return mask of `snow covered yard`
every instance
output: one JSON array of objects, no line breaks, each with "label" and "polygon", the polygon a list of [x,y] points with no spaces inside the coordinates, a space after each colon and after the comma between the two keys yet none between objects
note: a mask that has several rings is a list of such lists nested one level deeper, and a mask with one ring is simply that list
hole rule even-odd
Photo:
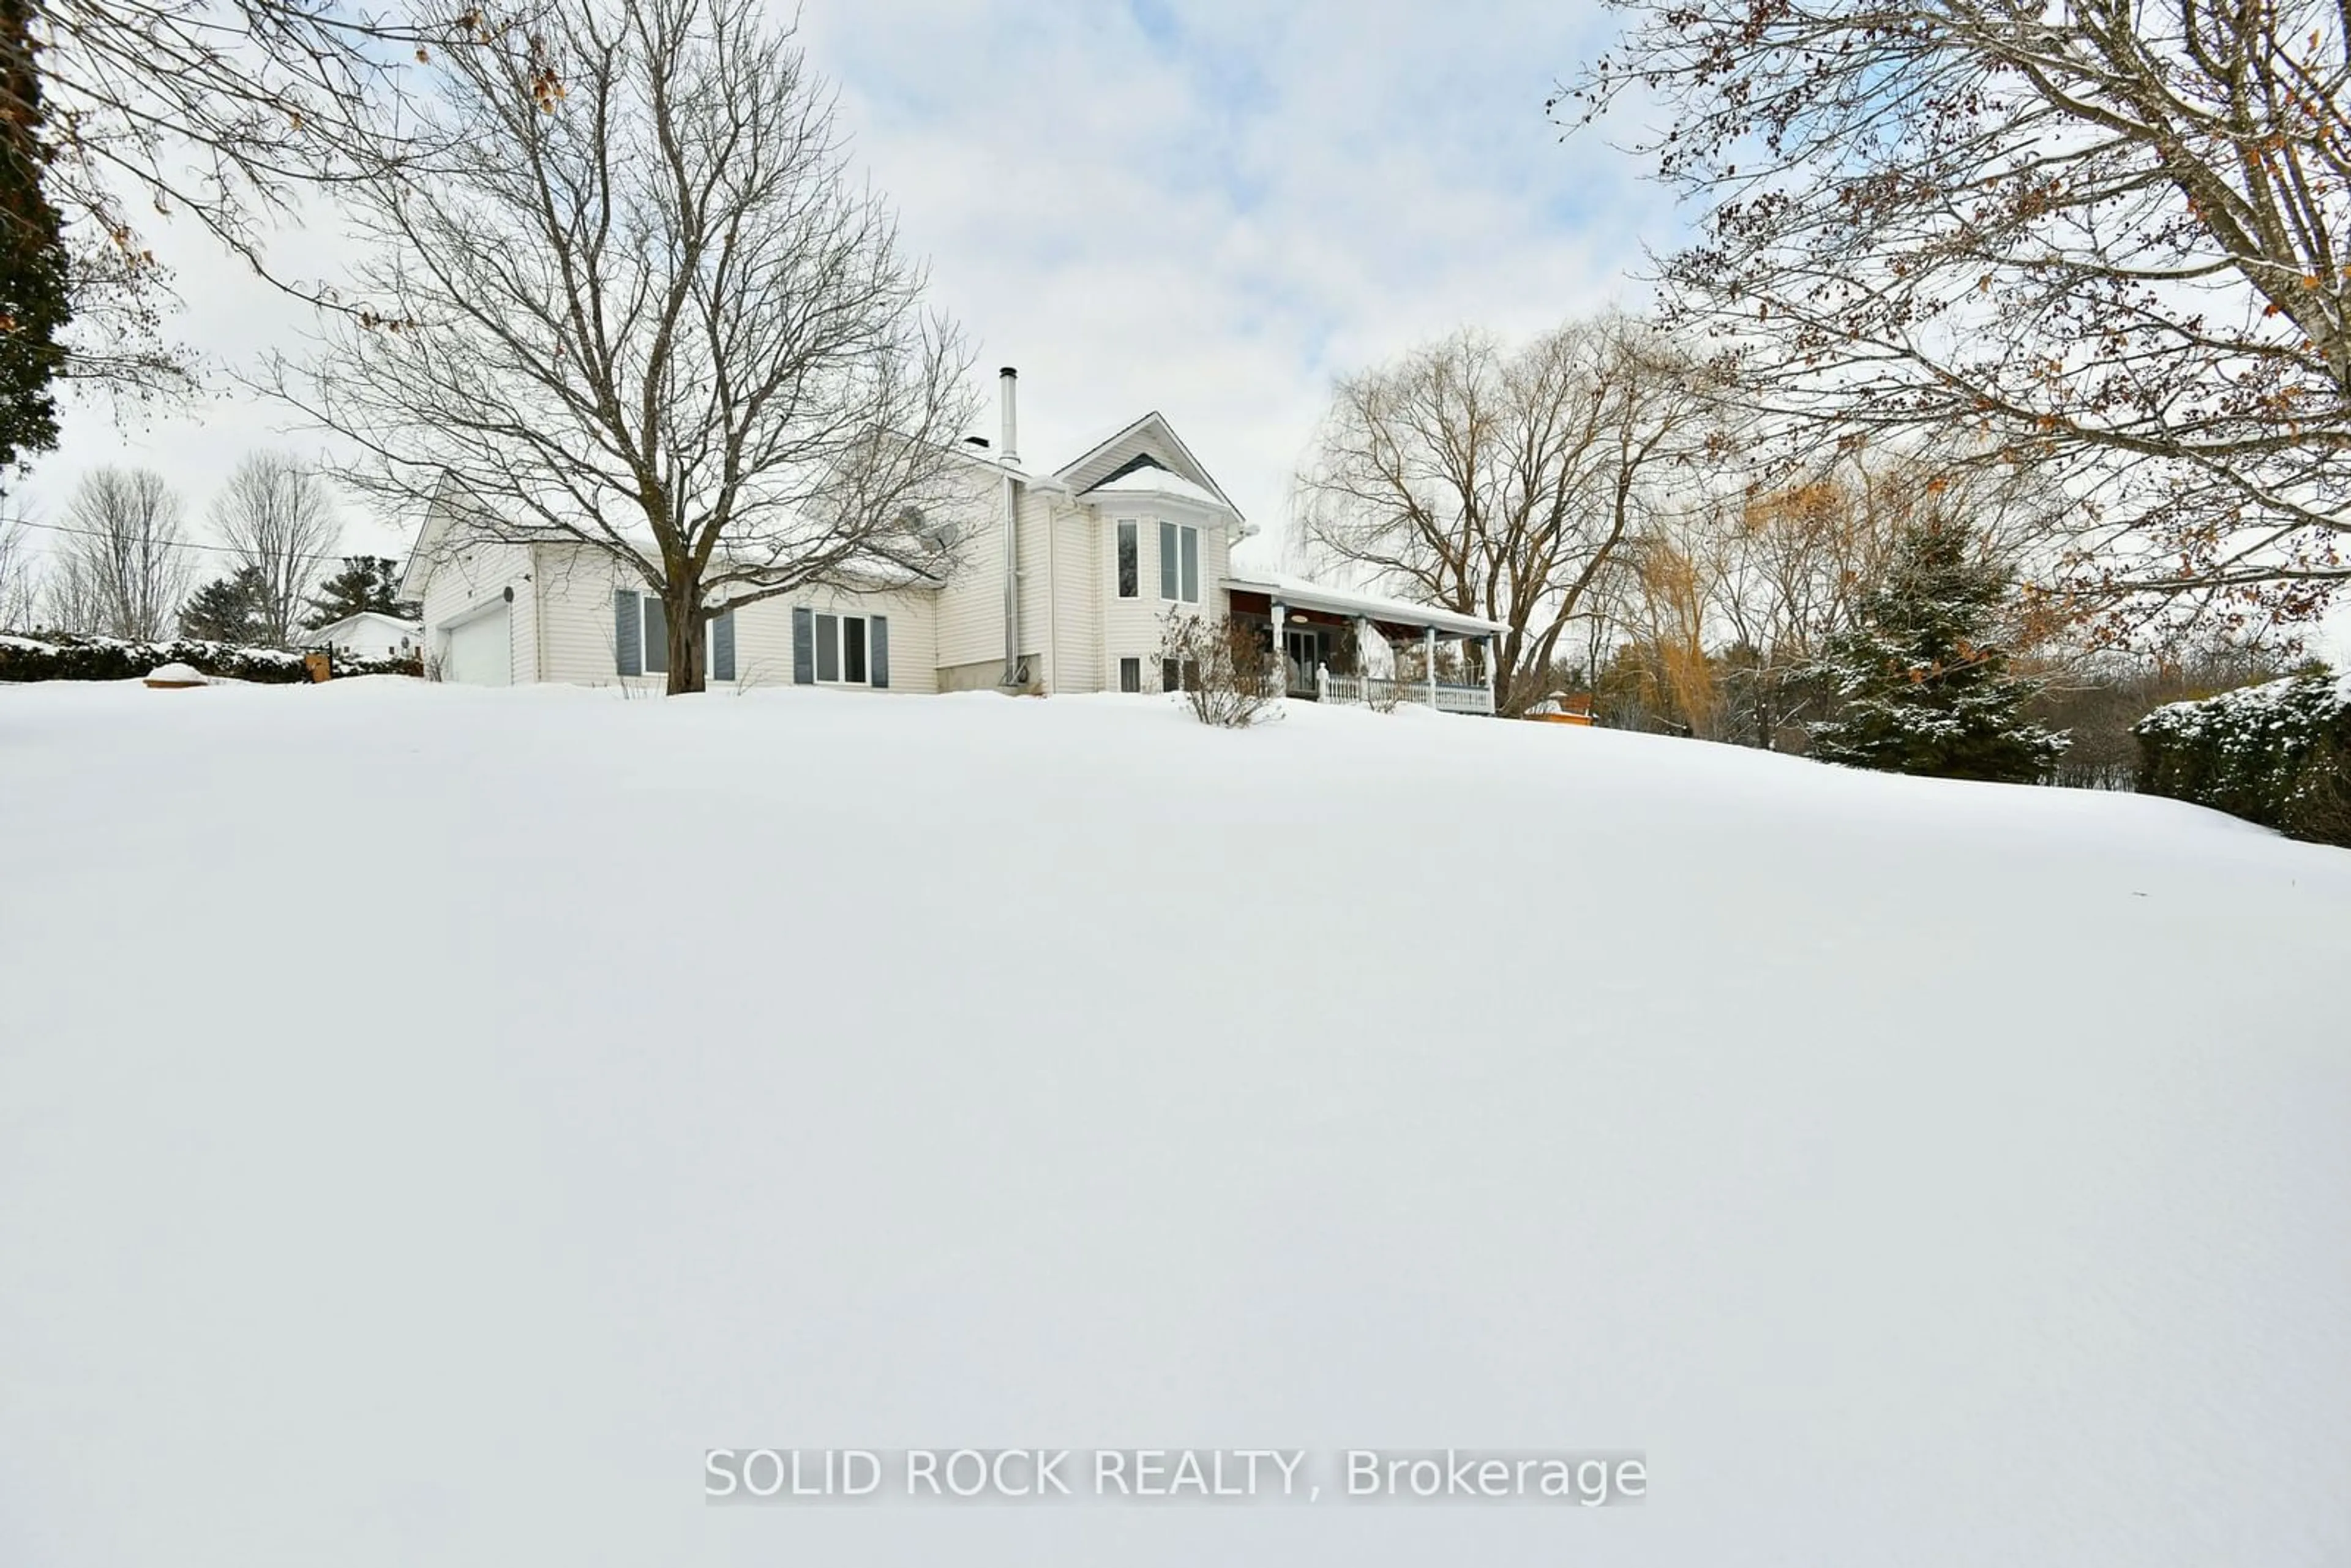
[{"label": "snow covered yard", "polygon": [[[2169,801],[1869,777],[1734,749],[1569,728],[1301,708],[1253,734],[1212,734],[1151,699],[856,698],[788,691],[625,704],[606,694],[360,682],[165,693],[107,685],[0,688],[0,1563],[47,1565],[899,1563],[2324,1564],[2351,1559],[2350,859]],[[1651,1480],[1643,1504],[706,1505],[706,1448],[1342,1448],[1640,1450]],[[388,879],[410,899],[409,928],[369,933],[313,924],[321,894]]]}]

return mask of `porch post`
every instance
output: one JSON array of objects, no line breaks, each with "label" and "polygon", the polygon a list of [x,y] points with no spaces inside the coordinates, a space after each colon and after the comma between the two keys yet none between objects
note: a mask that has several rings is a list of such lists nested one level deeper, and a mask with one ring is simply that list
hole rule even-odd
[{"label": "porch post", "polygon": [[1361,702],[1368,706],[1374,698],[1369,685],[1372,678],[1369,668],[1368,643],[1372,634],[1372,626],[1367,617],[1359,616],[1354,619],[1355,643],[1355,673]]},{"label": "porch post", "polygon": [[1277,597],[1270,600],[1271,647],[1271,667],[1280,683],[1279,695],[1285,697],[1290,693],[1285,638],[1286,605]]},{"label": "porch post", "polygon": [[1433,625],[1425,629],[1426,672],[1427,702],[1433,712],[1437,709],[1437,630]]},{"label": "porch post", "polygon": [[1489,632],[1481,641],[1488,706],[1489,716],[1497,712],[1495,698],[1497,687],[1495,662],[1495,639]]}]

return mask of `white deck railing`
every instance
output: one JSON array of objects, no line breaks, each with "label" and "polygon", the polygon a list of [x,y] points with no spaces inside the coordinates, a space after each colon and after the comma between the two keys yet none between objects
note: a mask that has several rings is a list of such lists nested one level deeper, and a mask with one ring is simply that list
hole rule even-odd
[{"label": "white deck railing", "polygon": [[[1432,689],[1426,680],[1395,680],[1330,673],[1326,668],[1317,672],[1318,700],[1340,704],[1369,704],[1374,706],[1391,706],[1402,704],[1431,706]],[[1434,707],[1440,712],[1490,716],[1495,711],[1491,693],[1483,685],[1439,681],[1434,687]]]}]

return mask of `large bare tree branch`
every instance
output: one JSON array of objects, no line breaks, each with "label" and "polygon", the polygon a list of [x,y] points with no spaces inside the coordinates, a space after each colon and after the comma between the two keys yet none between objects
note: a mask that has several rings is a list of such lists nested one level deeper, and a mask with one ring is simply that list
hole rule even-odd
[{"label": "large bare tree branch", "polygon": [[2343,8],[2328,0],[2085,0],[2053,8],[1975,0],[1905,0],[1853,6],[1828,0],[1616,0],[1628,31],[1558,102],[1578,123],[1629,92],[1662,107],[1672,130],[1637,144],[1659,174],[1705,209],[1700,240],[1662,264],[1670,320],[1709,332],[1761,406],[1843,437],[1970,434],[1986,465],[2035,464],[2079,497],[2078,538],[2061,586],[2113,611],[2116,633],[2187,606],[2288,619],[2311,616],[2351,570],[2351,47]]}]

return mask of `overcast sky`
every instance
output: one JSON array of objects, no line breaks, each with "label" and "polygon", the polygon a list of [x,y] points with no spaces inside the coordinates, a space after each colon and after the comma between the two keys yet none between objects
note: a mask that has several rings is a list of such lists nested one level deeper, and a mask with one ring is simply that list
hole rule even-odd
[{"label": "overcast sky", "polygon": [[[1598,6],[1532,0],[807,0],[800,34],[815,66],[837,83],[861,166],[897,204],[908,249],[931,258],[935,303],[965,324],[990,392],[997,365],[1021,369],[1022,456],[1032,469],[1060,465],[1086,440],[1155,408],[1165,413],[1253,523],[1280,535],[1289,480],[1334,377],[1466,323],[1520,334],[1612,300],[1640,304],[1639,245],[1673,239],[1671,205],[1598,138],[1562,142],[1542,110],[1548,90],[1606,35]],[[228,373],[269,345],[296,342],[307,314],[182,234],[161,235],[188,300],[181,335],[211,359],[223,392],[194,409],[120,425],[104,407],[74,407],[60,450],[40,463],[22,492],[37,516],[55,520],[81,470],[110,460],[152,464],[184,492],[196,520],[237,456],[256,444],[316,448],[278,409],[229,388]],[[350,545],[398,553],[414,519],[354,524]],[[298,257],[302,236],[286,235],[279,253]]]}]

